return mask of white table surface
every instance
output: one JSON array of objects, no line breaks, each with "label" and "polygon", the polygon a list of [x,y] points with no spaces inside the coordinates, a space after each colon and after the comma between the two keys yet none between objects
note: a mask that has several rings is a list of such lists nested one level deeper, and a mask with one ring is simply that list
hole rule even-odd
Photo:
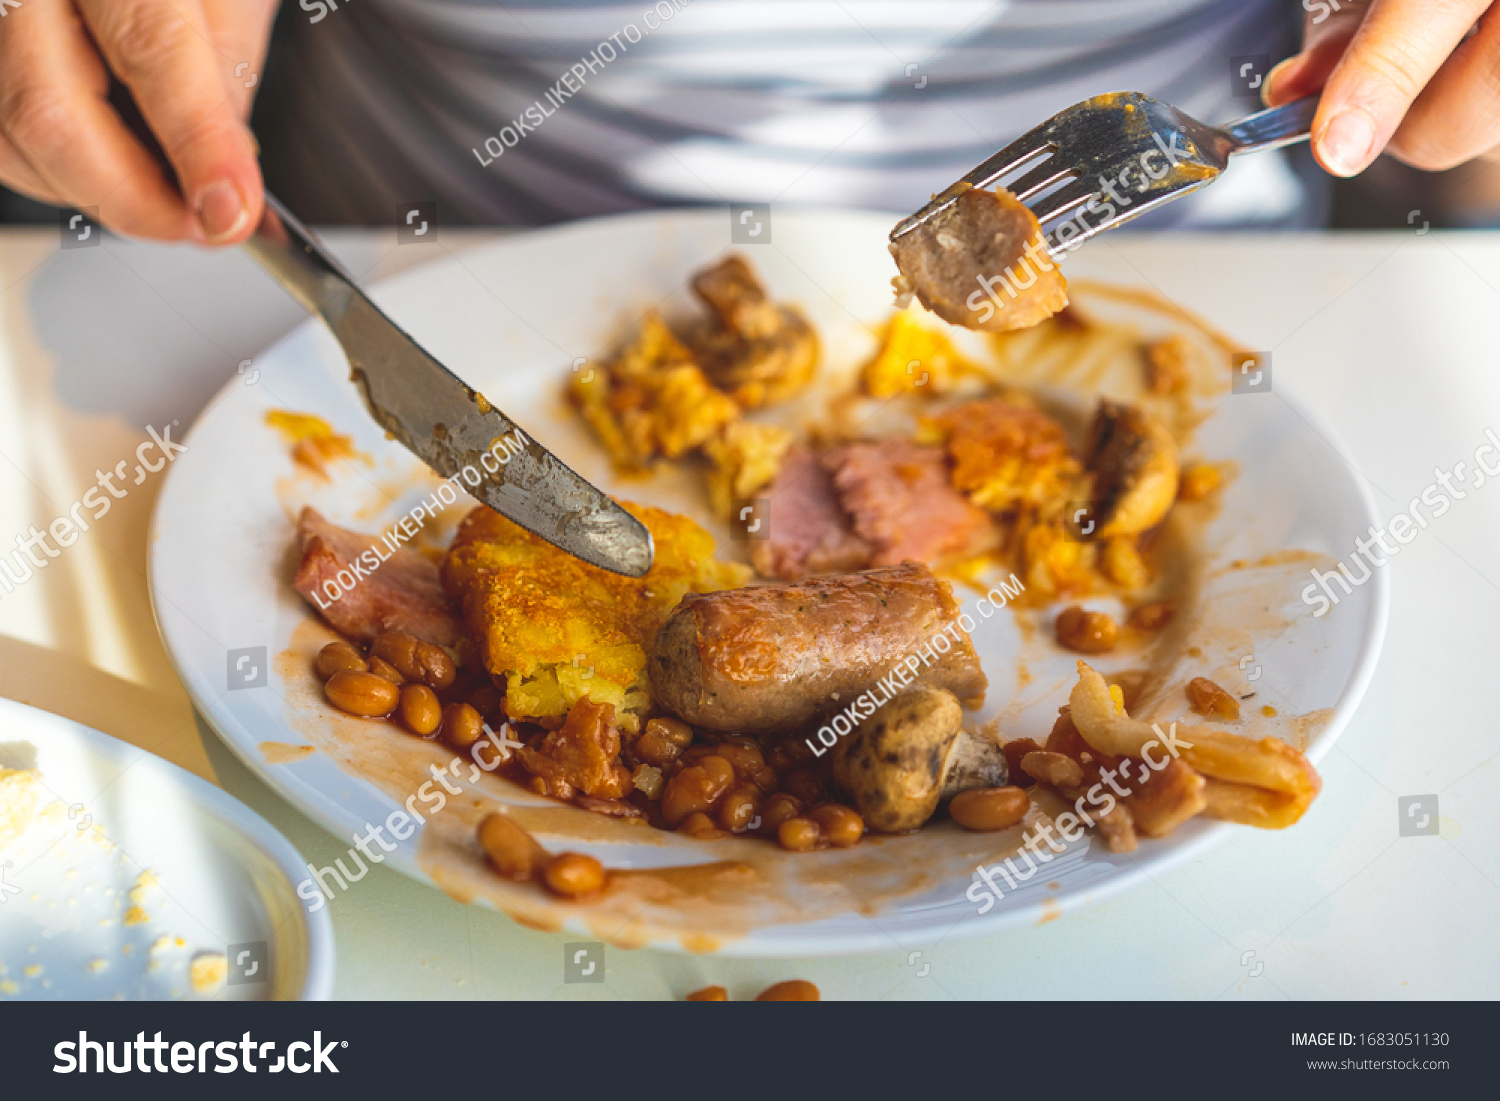
[{"label": "white table surface", "polygon": [[[1282,834],[1243,829],[1205,856],[1110,902],[1074,909],[1051,923],[980,940],[897,947],[880,955],[793,961],[735,961],[608,949],[605,984],[563,984],[563,944],[578,938],[531,931],[379,867],[331,906],[338,944],[336,995],[346,998],[671,998],[714,981],[745,999],[779,978],[811,978],[829,998],[1474,998],[1500,995],[1500,801],[1485,787],[1500,780],[1500,479],[1493,480],[1434,521],[1390,563],[1394,595],[1389,631],[1373,687],[1322,768],[1325,790],[1301,824]],[[1500,428],[1500,236],[1413,231],[1385,236],[1103,238],[1087,248],[1123,280],[1149,285],[1273,356],[1274,384],[1298,390],[1345,441],[1384,514],[1391,514]],[[5,229],[0,243],[0,547],[33,524],[44,526],[146,437],[145,426],[180,420],[182,431],[226,378],[301,319],[298,308],[245,257],[106,240],[101,247],[59,251],[57,230]],[[247,772],[197,717],[166,658],[151,615],[145,569],[148,520],[159,482],[151,478],[18,592],[0,598],[0,694],[80,720],[207,776],[266,817],[310,860],[326,865],[345,848]],[[446,231],[438,243],[398,246],[390,229],[328,233],[333,250],[366,281],[485,242],[492,234]],[[1441,836],[1399,837],[1398,797],[1437,794]]]}]

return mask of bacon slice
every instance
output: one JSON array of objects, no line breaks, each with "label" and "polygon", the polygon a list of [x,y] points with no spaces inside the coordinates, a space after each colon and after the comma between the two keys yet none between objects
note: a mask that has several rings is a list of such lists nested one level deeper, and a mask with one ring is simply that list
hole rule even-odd
[{"label": "bacon slice", "polygon": [[918,445],[906,440],[889,440],[872,443],[861,443],[839,448],[823,457],[843,506],[851,516],[854,531],[874,548],[871,567],[893,566],[907,559],[927,562],[968,549],[991,524],[986,513],[971,504],[952,487],[944,449]]},{"label": "bacon slice", "polygon": [[385,631],[400,630],[440,646],[454,646],[461,636],[461,626],[444,593],[438,564],[405,545],[393,551],[380,538],[336,527],[313,508],[306,506],[298,518],[298,538],[303,560],[291,584],[314,607],[331,627],[352,638],[366,641]]},{"label": "bacon slice", "polygon": [[799,444],[788,451],[768,492],[767,538],[752,543],[752,561],[761,575],[785,580],[799,580],[811,574],[854,571],[869,566],[872,550],[869,544],[853,531],[850,518],[838,498],[832,477],[817,453]]}]

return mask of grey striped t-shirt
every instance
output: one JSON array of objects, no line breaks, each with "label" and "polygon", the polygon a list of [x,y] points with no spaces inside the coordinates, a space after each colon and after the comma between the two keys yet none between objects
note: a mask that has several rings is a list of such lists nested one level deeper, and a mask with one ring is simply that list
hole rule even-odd
[{"label": "grey striped t-shirt", "polygon": [[[269,180],[309,221],[385,223],[400,204],[435,198],[446,221],[532,225],[652,206],[739,201],[853,206],[907,212],[1040,120],[1078,99],[1111,90],[1142,90],[1212,122],[1258,110],[1255,98],[1235,94],[1232,70],[1246,59],[1274,62],[1291,50],[1300,6],[1283,0],[626,0],[562,0],[504,4],[471,0],[286,0],[276,63],[259,116]],[[1318,217],[1307,184],[1280,153],[1242,159],[1217,185],[1152,217],[1171,224],[1287,226]]]}]

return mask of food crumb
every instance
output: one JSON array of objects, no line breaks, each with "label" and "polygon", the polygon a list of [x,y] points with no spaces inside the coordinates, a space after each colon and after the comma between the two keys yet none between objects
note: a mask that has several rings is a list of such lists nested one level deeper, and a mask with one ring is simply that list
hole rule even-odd
[{"label": "food crumb", "polygon": [[123,920],[123,924],[128,926],[147,923],[150,919],[148,914],[138,905],[129,908],[124,915]]},{"label": "food crumb", "polygon": [[5,980],[0,980],[0,992],[9,995],[14,995],[19,993],[19,987],[17,983],[12,980],[7,979]]},{"label": "food crumb", "polygon": [[144,869],[136,878],[132,887],[128,893],[130,900],[138,905],[144,902],[149,891],[160,886],[159,880],[151,869]]},{"label": "food crumb", "polygon": [[259,748],[267,764],[288,764],[304,759],[317,751],[314,745],[301,745],[271,741],[259,742]]},{"label": "food crumb", "polygon": [[96,958],[88,962],[86,966],[92,972],[97,973],[105,969],[108,965],[108,961],[102,958]]},{"label": "food crumb", "polygon": [[1268,718],[1275,717],[1278,715],[1278,711],[1274,706],[1268,705],[1263,705],[1261,709],[1262,715]]},{"label": "food crumb", "polygon": [[205,951],[195,955],[189,963],[189,979],[194,990],[201,994],[212,993],[224,984],[227,974],[227,959],[223,952]]},{"label": "food crumb", "polygon": [[27,966],[24,970],[24,975],[29,978],[34,978],[42,974],[43,968],[41,964],[34,963]]}]

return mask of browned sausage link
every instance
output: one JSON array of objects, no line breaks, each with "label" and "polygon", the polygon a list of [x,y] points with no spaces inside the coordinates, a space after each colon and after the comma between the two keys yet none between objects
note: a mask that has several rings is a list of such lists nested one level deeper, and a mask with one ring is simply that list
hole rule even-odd
[{"label": "browned sausage link", "polygon": [[[797,730],[837,709],[836,699],[849,702],[898,669],[916,682],[949,689],[969,706],[981,706],[988,685],[971,641],[958,622],[959,609],[948,584],[936,578],[925,565],[908,561],[897,567],[810,579],[804,582],[684,596],[657,636],[651,664],[651,680],[661,704],[693,725],[729,732],[758,733]],[[950,643],[946,653],[930,642],[941,633]],[[937,660],[920,660],[924,646]]]}]

